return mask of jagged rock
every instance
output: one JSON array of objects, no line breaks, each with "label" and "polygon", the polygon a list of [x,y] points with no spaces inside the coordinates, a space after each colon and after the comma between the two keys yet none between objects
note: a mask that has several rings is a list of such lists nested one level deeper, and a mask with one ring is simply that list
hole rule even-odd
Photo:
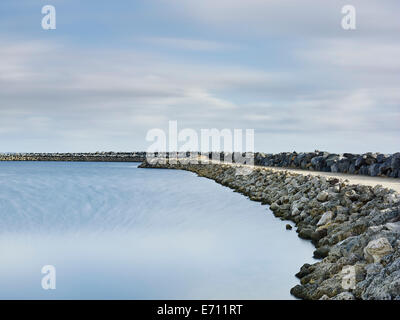
[{"label": "jagged rock", "polygon": [[387,239],[382,237],[382,238],[377,239],[369,242],[367,246],[365,247],[364,252],[365,258],[367,261],[376,263],[380,261],[384,256],[392,252],[393,250],[392,246],[391,245]]},{"label": "jagged rock", "polygon": [[335,219],[335,222],[341,223],[346,221],[347,220],[347,216],[343,214],[338,214]]},{"label": "jagged rock", "polygon": [[314,231],[311,235],[311,239],[314,243],[318,243],[318,241],[327,235],[327,230],[325,229],[322,229]]},{"label": "jagged rock", "polygon": [[333,300],[355,300],[355,298],[353,294],[349,292],[343,292],[339,294],[332,298],[330,299]]},{"label": "jagged rock", "polygon": [[359,199],[359,195],[357,194],[355,190],[351,189],[352,190],[349,190],[345,192],[345,196],[351,200],[352,201],[357,201]]},{"label": "jagged rock", "polygon": [[298,297],[296,298],[306,299],[308,298],[308,294],[306,289],[301,285],[297,285],[291,289],[290,292],[293,296]]},{"label": "jagged rock", "polygon": [[317,197],[317,200],[321,202],[324,202],[328,200],[329,194],[328,192],[324,191],[323,191],[319,193]]},{"label": "jagged rock", "polygon": [[332,211],[328,211],[324,213],[318,222],[317,225],[318,226],[326,225],[328,223],[332,221],[333,217],[333,213]]},{"label": "jagged rock", "polygon": [[313,234],[314,230],[310,228],[304,228],[300,230],[298,236],[303,239],[309,239],[307,240],[311,239],[311,235]]},{"label": "jagged rock", "polygon": [[298,207],[294,207],[291,212],[291,213],[292,216],[296,216],[300,214],[301,214],[301,212]]},{"label": "jagged rock", "polygon": [[392,155],[391,163],[391,167],[393,170],[400,169],[400,153],[396,153]]},{"label": "jagged rock", "polygon": [[278,209],[279,209],[279,205],[275,202],[271,204],[270,207],[271,210],[274,211]]},{"label": "jagged rock", "polygon": [[380,172],[380,164],[371,164],[368,169],[369,175],[372,176],[377,176]]},{"label": "jagged rock", "polygon": [[321,247],[315,250],[313,254],[314,258],[321,259],[319,258],[324,258],[328,256],[330,250],[329,248],[324,246],[325,247]]},{"label": "jagged rock", "polygon": [[386,222],[385,227],[391,231],[395,232],[400,233],[400,222],[396,222],[392,223],[387,223]]},{"label": "jagged rock", "polygon": [[301,267],[299,272],[295,275],[296,277],[301,279],[302,278],[305,276],[306,276],[314,271],[314,267],[311,265],[306,263]]}]

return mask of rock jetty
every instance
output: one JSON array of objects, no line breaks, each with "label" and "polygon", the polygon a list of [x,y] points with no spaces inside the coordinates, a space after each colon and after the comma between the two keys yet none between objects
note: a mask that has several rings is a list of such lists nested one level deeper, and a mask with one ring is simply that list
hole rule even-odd
[{"label": "rock jetty", "polygon": [[0,161],[74,161],[78,162],[82,161],[87,162],[142,162],[146,156],[146,152],[96,152],[94,153],[10,153],[0,154]]},{"label": "rock jetty", "polygon": [[[315,171],[352,174],[359,175],[400,178],[400,152],[392,154],[371,153],[359,154],[354,154],[348,153],[338,154],[321,151],[316,151],[312,152],[286,152],[275,154],[260,153],[258,152],[251,155],[254,160],[254,164],[258,166],[291,168]],[[94,153],[16,153],[0,154],[0,161],[119,161],[142,162],[147,156],[146,152],[98,152]],[[232,154],[224,153],[202,153],[198,152],[196,154],[223,161],[228,157],[232,158]],[[164,158],[169,158],[170,153],[166,152]],[[156,151],[155,156],[159,156]],[[189,156],[189,151],[185,154]]]},{"label": "rock jetty", "polygon": [[281,167],[303,169],[308,170],[339,173],[357,174],[371,176],[378,176],[400,178],[400,153],[390,154],[373,153],[357,154],[346,153],[338,154],[318,151],[306,153],[287,152],[276,154],[255,153],[255,164],[262,166]]},{"label": "rock jetty", "polygon": [[[312,241],[316,248],[314,256],[321,259],[316,264],[304,264],[296,275],[301,282],[290,290],[295,297],[303,299],[342,300],[367,299],[400,299],[400,195],[396,192],[378,185],[374,187],[350,184],[345,180],[296,173],[282,170],[278,171],[257,166],[253,167],[230,164],[219,163],[197,164],[170,163],[167,159],[163,165],[158,162],[144,161],[139,167],[146,168],[163,168],[187,170],[214,180],[219,183],[247,196],[252,200],[269,206],[274,215],[283,220],[290,220],[295,223],[299,237]],[[348,161],[338,156],[319,155],[315,154],[291,155],[266,157],[263,159],[276,159],[271,162],[265,162],[265,165],[280,165],[290,167],[295,161],[297,166],[306,167],[309,162],[316,171],[329,167],[344,168],[348,171],[358,170],[363,172],[373,164],[387,164],[388,170],[379,172],[396,172],[398,156],[363,156],[361,161],[358,156],[345,156]],[[291,159],[282,161],[277,159]]]}]

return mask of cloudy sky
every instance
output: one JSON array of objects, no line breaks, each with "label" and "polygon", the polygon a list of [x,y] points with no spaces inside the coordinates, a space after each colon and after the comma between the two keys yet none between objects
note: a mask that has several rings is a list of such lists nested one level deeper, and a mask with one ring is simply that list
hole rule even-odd
[{"label": "cloudy sky", "polygon": [[[0,0],[0,152],[57,152],[146,150],[151,143],[146,141],[146,133],[153,128],[167,128],[169,120],[177,120],[179,128],[255,129],[255,150],[266,152],[327,150],[333,152],[359,152],[376,151],[388,153],[400,151],[400,0],[355,0],[349,1],[293,0],[141,0],[100,1],[94,0]],[[341,26],[342,6],[352,4],[357,10],[357,30],[344,30]],[[57,30],[42,30],[42,5],[56,6]]]}]

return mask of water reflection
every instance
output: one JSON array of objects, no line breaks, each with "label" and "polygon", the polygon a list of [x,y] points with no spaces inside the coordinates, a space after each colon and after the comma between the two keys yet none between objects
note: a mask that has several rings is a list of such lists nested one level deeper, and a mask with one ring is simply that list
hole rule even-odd
[{"label": "water reflection", "polygon": [[[303,263],[312,261],[312,247],[310,243],[300,240],[294,231],[285,231],[285,223],[275,218],[267,208],[209,180],[184,171],[139,169],[133,163],[38,163],[9,162],[0,164],[0,298],[60,299],[64,298],[87,299],[290,299],[289,289],[297,283],[294,275]],[[41,287],[41,267],[48,263],[57,267],[57,289],[44,291]]]}]

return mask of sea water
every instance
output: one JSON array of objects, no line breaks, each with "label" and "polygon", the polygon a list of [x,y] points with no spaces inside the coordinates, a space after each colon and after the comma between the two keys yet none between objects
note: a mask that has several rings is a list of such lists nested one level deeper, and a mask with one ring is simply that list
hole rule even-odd
[{"label": "sea water", "polygon": [[[285,231],[285,223],[274,217],[268,208],[210,180],[185,171],[158,169],[139,169],[137,163],[34,162],[0,162],[0,299],[291,299],[290,288],[299,283],[294,275],[304,263],[313,261],[311,243],[299,239],[295,231]],[[44,289],[42,285],[42,266],[54,266],[55,289]]]}]

